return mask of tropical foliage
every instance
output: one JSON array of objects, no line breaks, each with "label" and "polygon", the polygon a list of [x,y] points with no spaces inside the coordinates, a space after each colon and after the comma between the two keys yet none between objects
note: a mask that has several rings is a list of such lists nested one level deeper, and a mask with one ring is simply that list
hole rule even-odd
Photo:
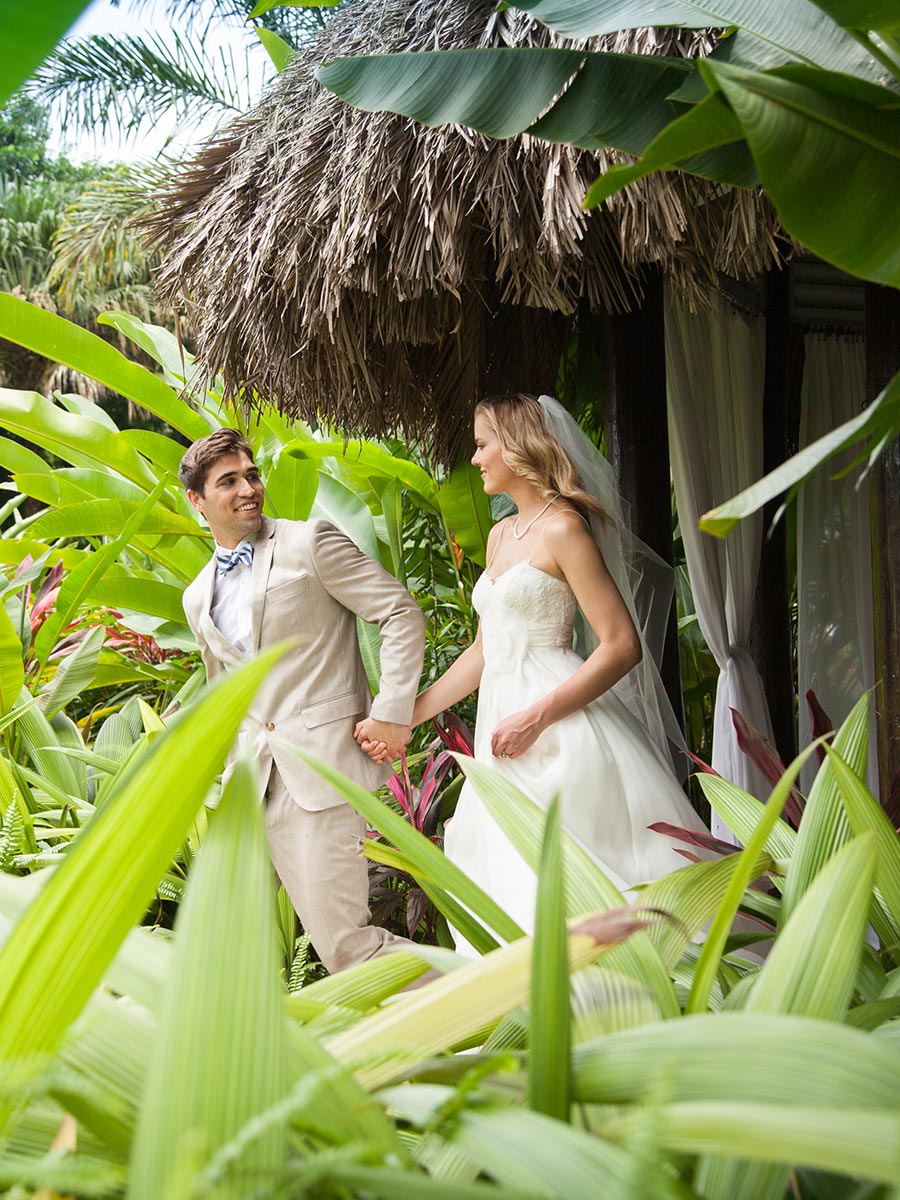
[{"label": "tropical foliage", "polygon": [[[694,60],[585,51],[576,47],[466,50],[337,59],[318,70],[319,81],[352,104],[365,109],[395,111],[432,125],[459,123],[496,138],[523,133],[588,149],[611,147],[624,159],[598,179],[585,198],[587,208],[653,171],[678,169],[729,187],[763,186],[788,232],[820,257],[861,278],[900,287],[900,246],[894,209],[900,169],[900,20],[892,0],[792,0],[771,5],[749,0],[667,0],[662,4],[636,0],[523,0],[511,6],[530,13],[563,38],[582,39],[650,25],[720,28],[721,35],[711,56]],[[721,537],[739,519],[787,489],[795,489],[819,463],[851,445],[872,462],[900,432],[900,381],[895,379],[862,415],[811,445],[757,485],[704,518],[704,529]]]},{"label": "tropical foliage", "polygon": [[[171,938],[133,927],[167,864],[191,833],[221,757],[268,664],[257,660],[153,735],[108,788],[104,803],[58,866],[26,879],[0,874],[0,1048],[6,1067],[0,1109],[3,1131],[0,1177],[5,1185],[82,1196],[411,1196],[558,1196],[771,1198],[890,1195],[898,1174],[896,1126],[900,842],[862,783],[868,712],[861,701],[829,751],[796,834],[778,816],[800,764],[794,763],[765,806],[713,775],[703,781],[712,805],[742,837],[746,848],[723,859],[692,863],[643,890],[637,909],[622,911],[622,895],[560,832],[554,806],[545,814],[486,768],[469,761],[464,770],[527,859],[541,868],[540,923],[530,941],[407,822],[331,772],[330,776],[396,846],[396,854],[486,954],[469,963],[436,948],[389,956],[288,993],[280,980],[264,835],[249,772],[237,772],[213,814]],[[728,933],[737,909],[764,915],[771,950],[764,962],[737,953],[749,937]],[[415,992],[396,995],[428,965],[440,974]],[[767,894],[747,889],[762,874],[774,885]],[[869,923],[878,933],[880,950],[865,940]]]}]

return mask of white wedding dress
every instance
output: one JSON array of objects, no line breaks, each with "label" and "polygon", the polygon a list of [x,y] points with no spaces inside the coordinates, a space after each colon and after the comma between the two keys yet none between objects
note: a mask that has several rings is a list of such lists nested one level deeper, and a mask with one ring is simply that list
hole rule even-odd
[{"label": "white wedding dress", "polygon": [[[493,580],[485,570],[473,590],[473,602],[481,618],[484,669],[480,686],[475,736],[475,758],[499,771],[545,809],[558,793],[563,827],[586,849],[621,890],[656,879],[686,864],[671,838],[647,828],[660,821],[706,831],[677,782],[671,768],[642,726],[613,692],[606,692],[588,706],[547,728],[528,751],[513,759],[493,757],[490,736],[500,720],[521,710],[559,686],[581,666],[582,660],[572,648],[577,603],[569,584],[523,560]],[[447,824],[445,838],[446,855],[499,904],[527,932],[533,932],[537,878],[493,820],[470,782],[464,783],[454,817]]]}]

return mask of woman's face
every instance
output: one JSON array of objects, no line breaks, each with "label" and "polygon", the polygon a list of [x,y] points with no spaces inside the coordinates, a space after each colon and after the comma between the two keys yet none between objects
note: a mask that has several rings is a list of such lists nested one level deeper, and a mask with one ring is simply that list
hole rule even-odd
[{"label": "woman's face", "polygon": [[474,423],[474,435],[476,450],[470,461],[480,470],[484,489],[488,495],[508,491],[509,485],[517,477],[504,460],[499,442],[483,414],[477,414]]}]

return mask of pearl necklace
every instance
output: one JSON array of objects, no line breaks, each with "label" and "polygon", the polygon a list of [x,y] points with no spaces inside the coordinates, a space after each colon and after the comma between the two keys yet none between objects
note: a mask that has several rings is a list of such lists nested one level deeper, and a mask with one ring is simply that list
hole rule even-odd
[{"label": "pearl necklace", "polygon": [[552,497],[544,506],[526,525],[524,529],[519,530],[519,517],[517,513],[512,529],[513,537],[517,540],[521,540],[530,530],[536,522],[547,510],[555,501],[558,497]]}]

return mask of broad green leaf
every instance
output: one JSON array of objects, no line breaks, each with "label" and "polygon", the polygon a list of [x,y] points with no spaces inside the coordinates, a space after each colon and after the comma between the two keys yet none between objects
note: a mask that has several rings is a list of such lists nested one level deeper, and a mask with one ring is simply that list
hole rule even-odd
[{"label": "broad green leaf", "polygon": [[24,684],[23,647],[4,606],[0,603],[0,716],[6,716],[18,700]]},{"label": "broad green leaf", "polygon": [[367,506],[354,491],[339,481],[324,473],[320,473],[318,487],[310,514],[310,519],[322,519],[328,521],[350,537],[361,551],[380,562],[380,556],[372,516]]},{"label": "broad green leaf", "polygon": [[336,7],[342,0],[257,0],[256,4],[248,15],[250,19],[260,16],[277,7]]},{"label": "broad green leaf", "polygon": [[[700,68],[713,74],[740,123],[762,183],[786,229],[810,250],[853,275],[900,287],[900,250],[891,225],[896,214],[896,194],[900,184],[900,113],[895,94],[872,86],[865,101],[852,94],[843,77],[807,67],[795,67],[773,72],[750,72],[720,63]],[[881,93],[884,106],[876,107],[870,97]]]},{"label": "broad green leaf", "polygon": [[319,484],[319,475],[315,463],[309,459],[279,452],[273,465],[265,475],[265,501],[275,517],[287,519],[305,520],[309,517]]},{"label": "broad green leaf", "polygon": [[[812,884],[817,874],[835,853],[850,840],[851,831],[835,776],[833,761],[829,756],[818,770],[805,807],[785,883],[782,901],[781,923],[787,921],[805,892]],[[868,745],[870,696],[864,693],[838,731],[833,744],[836,753],[860,776],[865,774]]]},{"label": "broad green leaf", "polygon": [[210,431],[205,422],[188,408],[166,384],[146,368],[128,359],[102,338],[52,313],[5,293],[0,293],[0,336],[91,377],[110,389],[154,412],[187,436],[199,437]]},{"label": "broad green leaf", "polygon": [[57,733],[27,690],[23,689],[20,699],[21,712],[16,723],[23,747],[36,770],[46,785],[59,789],[70,803],[80,796],[78,777],[73,763],[65,754],[59,753],[61,742]]},{"label": "broad green leaf", "polygon": [[40,691],[39,700],[42,710],[49,719],[89,687],[96,673],[100,653],[106,637],[106,626],[100,625],[89,629],[74,651],[61,660],[50,682]]},{"label": "broad green leaf", "polygon": [[[218,770],[259,685],[282,652],[276,647],[218,683],[201,703],[154,742],[132,771],[123,773],[114,794],[78,838],[68,855],[20,920],[0,953],[0,1061],[16,1058],[24,1060],[53,1051],[101,979],[130,928],[139,917]],[[8,1116],[8,1099],[0,1101]],[[89,907],[92,920],[82,919]]]},{"label": "broad green leaf", "polygon": [[725,895],[711,924],[701,951],[685,1012],[692,1013],[704,1011],[707,1006],[725,943],[744,892],[754,877],[757,862],[780,815],[803,763],[818,743],[814,742],[799,755],[788,768],[772,792],[756,828],[742,852]]},{"label": "broad green leaf", "polygon": [[504,940],[511,941],[523,937],[522,931],[512,919],[431,842],[400,816],[359,785],[333,767],[295,749],[298,756],[330,783],[366,820],[368,824],[405,853],[416,872],[452,894]]},{"label": "broad green leaf", "polygon": [[[524,937],[423,986],[413,993],[329,1040],[328,1050],[342,1062],[352,1066],[362,1085],[370,1089],[386,1085],[406,1075],[410,1067],[456,1045],[483,1031],[506,1013],[522,1005],[528,997],[531,968],[532,942]],[[610,951],[610,946],[641,927],[639,921],[628,922],[617,914],[600,914],[584,925],[585,933],[575,926],[568,933],[568,961],[570,971],[577,971]]]},{"label": "broad green leaf", "polygon": [[467,125],[493,137],[506,138],[522,132],[544,112],[582,63],[584,56],[580,51],[535,49],[520,50],[510,49],[451,50],[436,54],[394,54],[340,58],[317,69],[316,80],[354,106],[367,111],[393,111],[409,116],[429,126],[456,123]]},{"label": "broad green leaf", "polygon": [[677,1186],[651,1163],[641,1164],[640,1177],[634,1157],[624,1149],[581,1129],[575,1129],[543,1115],[508,1106],[478,1108],[472,1106],[459,1113],[458,1126],[450,1135],[451,1142],[463,1149],[490,1177],[525,1196],[532,1190],[545,1197],[596,1197],[601,1194],[604,1200],[633,1200],[637,1194],[659,1200],[673,1200],[679,1193]]},{"label": "broad green leaf", "polygon": [[[264,823],[252,764],[241,762],[232,775],[215,814],[177,919],[175,952],[146,1083],[130,1166],[129,1200],[153,1200],[173,1192],[187,1150],[203,1163],[251,1119],[283,1097],[287,1089],[285,1020],[274,936],[274,899]],[[286,1151],[286,1125],[274,1123],[246,1145],[231,1167],[238,1172],[264,1176],[283,1168]]]},{"label": "broad green leaf", "polygon": [[[844,847],[827,864],[809,888],[778,937],[755,982],[744,1006],[746,1012],[784,1012],[825,1020],[842,1020],[853,992],[872,898],[876,856],[874,836],[869,832]],[[782,1195],[788,1183],[789,1169],[778,1165],[728,1161],[713,1157],[699,1162],[697,1171],[698,1191],[712,1200],[747,1200]]]},{"label": "broad green leaf", "polygon": [[535,929],[530,988],[530,1018],[528,1103],[531,1109],[564,1122],[569,1120],[571,1021],[563,879],[563,863],[560,832],[559,801],[555,796],[549,807],[545,824],[535,912]]},{"label": "broad green leaf", "polygon": [[739,520],[757,511],[771,500],[786,492],[790,500],[804,480],[829,459],[862,440],[866,450],[874,450],[886,439],[892,440],[900,431],[900,373],[898,373],[872,403],[861,413],[807,446],[760,480],[731,499],[700,517],[700,529],[717,537],[725,537]]},{"label": "broad green leaf", "polygon": [[184,446],[171,438],[151,430],[141,429],[125,429],[120,435],[123,442],[132,447],[157,467],[167,471],[175,480],[178,476],[178,468],[184,452]]},{"label": "broad green leaf", "polygon": [[874,30],[887,35],[900,36],[900,12],[894,0],[810,0],[838,24],[847,29],[862,31]]},{"label": "broad green leaf", "polygon": [[[745,846],[749,842],[765,811],[765,804],[730,781],[708,772],[700,772],[695,777],[713,810]],[[796,843],[796,832],[783,819],[775,822],[766,839],[765,850],[773,859],[786,859],[792,856]]]},{"label": "broad green leaf", "polygon": [[164,486],[162,482],[147,497],[145,501],[128,516],[117,537],[85,560],[63,580],[52,615],[44,622],[34,641],[34,652],[40,663],[45,663],[49,655],[65,628],[73,619],[96,583],[110,566],[153,510]]},{"label": "broad green leaf", "polygon": [[87,397],[77,394],[55,393],[55,398],[61,406],[70,412],[94,421],[114,433],[121,432],[110,414],[95,402]]},{"label": "broad green leaf", "polygon": [[257,26],[256,33],[279,74],[283,73],[290,60],[295,56],[296,52],[290,44],[274,32],[263,27]]},{"label": "broad green leaf", "polygon": [[[144,506],[136,501],[98,499],[70,505],[45,514],[32,524],[30,532],[35,536],[48,541],[63,537],[113,536],[118,533],[135,513],[142,510]],[[205,532],[197,521],[170,511],[155,503],[140,525],[145,534],[173,534],[187,536],[206,537]],[[161,486],[155,493],[157,499],[162,495]]]},{"label": "broad green leaf", "polygon": [[832,769],[838,793],[854,835],[858,837],[867,831],[872,831],[876,837],[878,849],[878,860],[876,870],[876,890],[896,926],[900,928],[900,839],[891,821],[861,780],[857,771],[842,758],[836,743],[834,748],[826,747],[829,763]]},{"label": "broad green leaf", "polygon": [[305,439],[286,444],[281,453],[315,461],[332,458],[354,469],[365,476],[374,475],[399,480],[402,485],[431,507],[437,509],[437,489],[430,475],[415,463],[405,458],[392,456],[374,442],[357,440],[324,442]]},{"label": "broad green leaf", "polygon": [[[36,393],[0,388],[0,427],[45,449],[76,466],[98,466],[115,471],[147,488],[154,486],[157,480],[146,464],[127,444],[122,437],[87,419],[67,412]],[[0,292],[0,316],[4,296]]]},{"label": "broad green leaf", "polygon": [[613,1104],[642,1103],[662,1087],[671,1102],[690,1100],[727,1101],[739,1096],[751,1102],[767,1103],[773,1099],[773,1080],[790,1081],[779,1093],[779,1099],[800,1105],[847,1106],[862,1108],[896,1106],[896,1080],[900,1065],[900,1046],[890,1046],[844,1024],[782,1014],[721,1012],[702,1014],[607,1034],[573,1050],[574,1100],[578,1103]]},{"label": "broad green leaf", "polygon": [[46,0],[39,6],[17,1],[4,6],[0,26],[4,51],[0,59],[0,104],[4,103],[32,74],[89,4],[91,0]]},{"label": "broad green leaf", "polygon": [[[692,864],[653,882],[640,892],[639,901],[642,906],[659,909],[669,913],[676,919],[676,923],[663,921],[653,926],[647,933],[668,968],[674,967],[690,942],[713,916],[724,898],[731,879],[740,864],[739,855],[733,854],[723,858]],[[751,879],[756,879],[772,868],[772,859],[766,854],[762,854],[752,869]]]},{"label": "broad green leaf", "polygon": [[492,523],[489,501],[483,489],[478,471],[471,463],[461,463],[454,467],[449,476],[438,489],[437,500],[443,518],[459,547],[479,565],[485,566],[487,541]]},{"label": "broad green leaf", "polygon": [[[668,124],[647,146],[637,163],[614,166],[608,169],[589,189],[584,202],[585,209],[593,208],[632,182],[658,170],[672,169],[679,165],[689,172],[692,167],[684,161],[717,148],[743,140],[743,132],[720,92],[708,96],[682,116]],[[724,181],[741,186],[748,186],[756,181],[745,173],[739,178],[731,178]],[[693,173],[706,174],[701,170]]]},{"label": "broad green leaf", "polygon": [[[665,1106],[658,1112],[655,1130],[660,1146],[676,1154],[710,1154],[773,1164],[785,1164],[787,1177],[792,1166],[804,1166],[894,1185],[900,1176],[900,1145],[896,1107],[859,1111],[846,1108],[802,1107],[771,1103],[754,1104],[734,1099],[712,1103],[703,1101]],[[614,1118],[602,1127],[605,1137],[628,1140],[642,1129],[642,1116],[630,1114]],[[763,1200],[758,1191],[753,1200]]]},{"label": "broad green leaf", "polygon": [[33,451],[11,439],[0,437],[0,465],[13,475],[20,472],[51,475],[52,469],[46,461]]},{"label": "broad green leaf", "polygon": [[89,597],[92,602],[115,609],[129,609],[159,617],[175,623],[184,623],[185,619],[182,604],[182,589],[155,579],[121,573],[115,567],[93,585]]}]

